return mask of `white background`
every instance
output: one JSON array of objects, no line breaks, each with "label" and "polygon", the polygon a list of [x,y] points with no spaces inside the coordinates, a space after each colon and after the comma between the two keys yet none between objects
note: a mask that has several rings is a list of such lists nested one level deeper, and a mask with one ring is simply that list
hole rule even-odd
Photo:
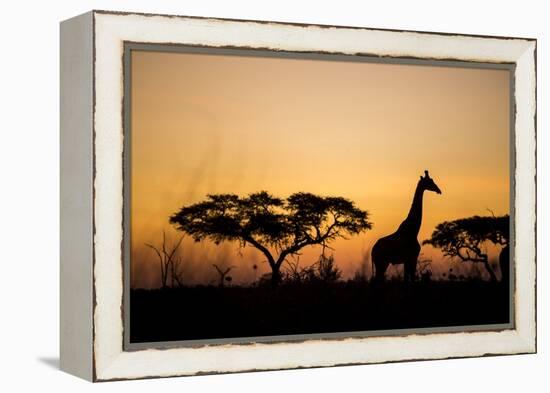
[{"label": "white background", "polygon": [[[80,1],[36,2],[20,0],[3,4],[1,13],[0,98],[0,391],[47,390],[85,391],[89,390],[147,392],[154,390],[191,392],[196,391],[284,392],[297,391],[407,391],[438,392],[493,391],[497,392],[548,391],[550,364],[550,342],[544,332],[548,330],[546,262],[548,258],[548,209],[543,197],[548,191],[548,157],[544,158],[549,141],[545,129],[545,117],[550,107],[546,100],[549,87],[545,70],[549,69],[550,24],[544,1],[476,1],[464,0],[451,2],[415,0],[369,2],[340,0],[327,2],[212,0],[178,1]],[[539,355],[530,355],[301,370],[215,376],[91,384],[58,371],[59,197],[59,76],[59,22],[92,9],[101,9],[355,26],[492,35],[533,37],[538,39],[538,245],[538,311]]]}]

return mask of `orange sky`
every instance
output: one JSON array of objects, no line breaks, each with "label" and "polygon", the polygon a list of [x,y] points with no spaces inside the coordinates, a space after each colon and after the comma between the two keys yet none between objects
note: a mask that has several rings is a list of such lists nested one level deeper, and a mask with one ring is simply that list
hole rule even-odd
[{"label": "orange sky", "polygon": [[[509,71],[498,70],[297,59],[132,51],[131,144],[132,287],[158,286],[158,261],[145,243],[160,244],[163,228],[172,240],[179,235],[168,223],[168,217],[182,206],[200,201],[209,193],[235,193],[241,195],[264,190],[283,198],[299,191],[346,197],[370,213],[374,228],[358,236],[333,243],[335,260],[347,278],[360,268],[365,253],[379,237],[393,232],[407,215],[418,178],[427,169],[444,194],[425,193],[424,214],[419,240],[427,239],[438,222],[467,216],[488,214],[487,207],[498,215],[509,213]],[[239,255],[237,244],[228,243],[218,246],[186,240],[181,248],[185,275],[189,283],[207,283],[218,279],[211,263],[238,266],[232,273],[235,283],[247,282],[270,270],[261,255],[251,248]],[[424,246],[421,253],[433,259],[434,272],[447,271],[450,265],[434,249]],[[314,262],[320,249],[310,248],[301,257],[302,265]],[[253,263],[259,264],[260,272],[254,275]]]}]

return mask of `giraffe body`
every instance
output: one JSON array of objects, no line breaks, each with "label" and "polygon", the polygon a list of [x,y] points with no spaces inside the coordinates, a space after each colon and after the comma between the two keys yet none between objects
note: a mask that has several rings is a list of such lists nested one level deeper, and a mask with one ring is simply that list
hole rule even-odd
[{"label": "giraffe body", "polygon": [[414,276],[416,271],[416,266],[421,247],[417,239],[410,239],[404,238],[397,232],[379,239],[374,246],[372,250],[372,258],[375,269],[375,278],[378,280],[384,280],[386,270],[390,264],[395,265],[404,264],[404,277],[405,281],[414,280]]}]

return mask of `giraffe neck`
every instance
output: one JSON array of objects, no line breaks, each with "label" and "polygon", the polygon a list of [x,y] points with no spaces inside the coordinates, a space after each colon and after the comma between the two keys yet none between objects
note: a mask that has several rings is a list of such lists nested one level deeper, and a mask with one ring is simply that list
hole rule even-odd
[{"label": "giraffe neck", "polygon": [[422,216],[423,195],[424,191],[419,182],[416,188],[414,195],[412,204],[407,218],[403,221],[398,230],[401,232],[406,232],[411,235],[417,236],[421,226]]}]

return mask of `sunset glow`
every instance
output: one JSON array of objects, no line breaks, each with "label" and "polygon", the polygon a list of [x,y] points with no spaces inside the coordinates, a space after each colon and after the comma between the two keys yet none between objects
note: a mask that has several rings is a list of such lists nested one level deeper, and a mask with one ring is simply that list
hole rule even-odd
[{"label": "sunset glow", "polygon": [[[442,196],[426,191],[419,241],[427,239],[439,222],[473,215],[508,214],[510,203],[510,75],[508,70],[285,58],[132,51],[131,89],[131,281],[133,287],[156,287],[159,283],[158,263],[154,253],[146,244],[161,244],[163,229],[172,243],[182,234],[169,225],[168,218],[183,206],[204,200],[207,194],[233,193],[241,196],[264,190],[283,199],[298,191],[349,198],[360,208],[369,212],[373,229],[347,239],[339,239],[331,244],[336,262],[346,279],[369,263],[365,256],[378,238],[394,231],[407,215],[419,176],[427,169],[442,191]],[[270,270],[261,254],[252,248],[240,250],[237,243],[196,242],[186,237],[180,250],[185,278],[192,284],[213,282],[217,276],[211,265],[236,266],[232,274],[235,284],[249,283]],[[451,265],[437,250],[423,245],[421,258],[431,258],[435,275],[445,273]],[[300,264],[307,265],[315,261],[320,254],[320,247],[309,247],[300,255]]]}]

